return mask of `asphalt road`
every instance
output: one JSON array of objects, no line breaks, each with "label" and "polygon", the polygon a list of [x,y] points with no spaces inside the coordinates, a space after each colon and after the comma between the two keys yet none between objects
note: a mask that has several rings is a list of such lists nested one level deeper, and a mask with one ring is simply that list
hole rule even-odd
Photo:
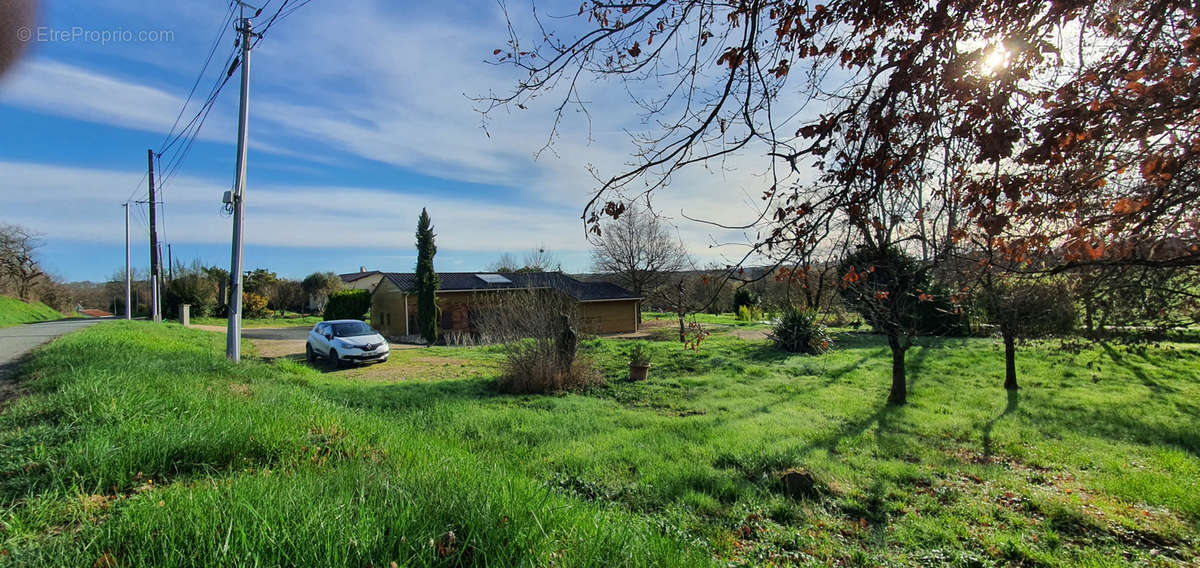
[{"label": "asphalt road", "polygon": [[100,318],[96,319],[77,319],[42,322],[4,328],[0,328],[0,400],[6,399],[11,386],[7,379],[15,370],[22,358],[35,348],[59,336],[112,318]]}]

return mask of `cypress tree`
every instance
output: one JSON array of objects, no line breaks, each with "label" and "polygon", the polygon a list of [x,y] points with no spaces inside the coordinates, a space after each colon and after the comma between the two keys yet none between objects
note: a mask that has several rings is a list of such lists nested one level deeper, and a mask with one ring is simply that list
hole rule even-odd
[{"label": "cypress tree", "polygon": [[441,313],[436,300],[436,292],[441,284],[434,269],[433,258],[436,253],[435,236],[432,229],[430,218],[424,207],[419,218],[416,235],[418,254],[416,269],[418,304],[418,328],[422,337],[431,345],[437,340]]}]

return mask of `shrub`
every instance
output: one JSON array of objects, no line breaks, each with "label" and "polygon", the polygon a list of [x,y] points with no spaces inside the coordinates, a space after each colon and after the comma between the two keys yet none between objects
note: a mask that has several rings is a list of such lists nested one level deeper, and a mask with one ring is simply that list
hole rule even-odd
[{"label": "shrub", "polygon": [[825,353],[831,349],[833,342],[825,327],[817,322],[818,312],[802,310],[796,307],[792,307],[784,310],[768,337],[778,348],[792,353],[817,354]]},{"label": "shrub", "polygon": [[650,363],[650,358],[644,343],[639,341],[634,343],[629,355],[631,366],[648,366]]},{"label": "shrub", "polygon": [[741,286],[735,292],[733,298],[733,312],[737,314],[742,306],[757,308],[760,305],[761,299],[754,291],[745,286]]},{"label": "shrub", "polygon": [[563,364],[558,345],[554,340],[543,338],[534,338],[510,343],[504,346],[505,359],[502,365],[503,375],[497,380],[496,387],[501,392],[512,394],[539,394],[581,390],[589,386],[603,384],[603,377],[585,358],[577,357],[568,364]]},{"label": "shrub", "polygon": [[993,296],[982,298],[983,311],[989,323],[1009,328],[1017,337],[1032,338],[1054,335],[1067,335],[1075,330],[1078,320],[1078,314],[1070,286],[1063,280],[1027,280],[996,283]]},{"label": "shrub", "polygon": [[343,289],[344,285],[340,277],[336,274],[332,272],[316,272],[307,276],[301,283],[301,287],[308,297],[307,299],[313,302],[316,311],[321,312],[324,310],[329,294]]},{"label": "shrub", "polygon": [[163,309],[168,318],[179,318],[180,304],[191,304],[190,313],[192,317],[204,317],[213,311],[216,306],[216,288],[210,280],[202,274],[197,272],[190,272],[181,275],[172,280],[164,288]]},{"label": "shrub", "polygon": [[371,302],[370,293],[366,290],[355,289],[338,291],[329,294],[323,317],[325,321],[344,319],[363,319],[370,308]]},{"label": "shrub", "polygon": [[922,335],[959,336],[970,336],[971,330],[969,312],[966,306],[953,303],[950,298],[951,292],[945,287],[935,282],[929,284],[925,290],[931,298],[927,300],[918,302],[916,309],[916,331]]},{"label": "shrub", "polygon": [[480,306],[474,318],[481,343],[498,343],[505,358],[502,367],[502,375],[496,382],[498,391],[514,394],[536,394],[578,390],[590,385],[603,384],[603,377],[582,357],[577,356],[578,336],[575,327],[577,319],[574,301],[564,294],[546,291],[509,292],[494,297],[484,306]]},{"label": "shrub", "polygon": [[764,312],[760,307],[743,305],[737,307],[736,318],[740,321],[761,321],[764,317]]},{"label": "shrub", "polygon": [[970,330],[969,318],[966,311],[952,302],[948,290],[931,279],[928,268],[918,259],[894,247],[879,251],[866,247],[861,247],[841,261],[838,272],[843,275],[843,283],[839,292],[846,306],[859,313],[876,333],[889,329],[924,335],[968,335]]},{"label": "shrub", "polygon": [[250,292],[243,292],[243,318],[265,318],[270,316],[271,312],[268,306],[268,297]]}]

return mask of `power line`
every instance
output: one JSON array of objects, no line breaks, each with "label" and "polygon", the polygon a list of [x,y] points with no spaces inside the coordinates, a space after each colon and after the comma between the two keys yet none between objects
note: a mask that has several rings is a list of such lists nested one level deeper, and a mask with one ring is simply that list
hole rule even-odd
[{"label": "power line", "polygon": [[[167,166],[160,177],[159,188],[164,187],[176,174],[188,156],[208,116],[211,112],[218,96],[240,66],[241,61],[237,54],[237,41],[235,47],[226,59],[224,77],[219,77],[204,103],[183,129],[175,137],[168,136],[159,152],[160,155],[164,154],[186,137],[188,139],[168,161]],[[275,23],[289,16],[307,4],[312,0],[301,0],[298,4],[291,5],[292,0],[283,0],[264,26],[255,35],[251,48],[255,47],[263,38],[266,31]],[[235,0],[231,5],[230,10],[225,19],[222,29],[196,82],[197,85],[207,68],[216,47],[224,36],[225,30],[235,11],[234,8],[240,3]],[[263,7],[256,9],[254,17],[260,16],[270,0]],[[194,95],[195,83],[188,99]],[[181,109],[180,118],[185,110]],[[173,125],[172,134],[176,130]]]},{"label": "power line", "polygon": [[212,44],[204,63],[188,95],[163,143],[158,153],[161,154],[164,150],[179,124],[179,123],[195,93],[198,86],[205,75],[212,61],[213,57],[233,18],[236,4],[231,1],[227,10],[227,13],[223,19],[216,38]]},{"label": "power line", "polygon": [[190,152],[204,124],[215,105],[216,100],[221,91],[228,82],[240,64],[240,59],[235,57],[236,48],[226,60],[227,71],[223,77],[219,77],[217,82],[210,91],[209,95],[203,104],[185,128],[160,152],[160,156],[186,135],[187,140],[180,148],[168,161],[167,169],[164,173],[161,186],[170,180],[180,168]]},{"label": "power line", "polygon": [[281,21],[297,11],[306,5],[312,0],[302,0],[288,9],[287,8],[292,0],[284,0],[276,11],[262,28],[257,31],[257,38],[251,46],[252,48],[257,47],[258,43],[261,42],[266,33],[277,21]]},{"label": "power line", "polygon": [[130,196],[124,201],[127,203],[131,202],[140,189],[144,188],[144,183],[148,174],[148,171],[144,171],[142,177],[131,192]]}]

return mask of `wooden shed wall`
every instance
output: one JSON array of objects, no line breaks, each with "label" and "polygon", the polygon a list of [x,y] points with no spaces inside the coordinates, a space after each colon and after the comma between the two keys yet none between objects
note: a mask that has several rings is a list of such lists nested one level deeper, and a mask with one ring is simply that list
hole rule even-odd
[{"label": "wooden shed wall", "polygon": [[639,300],[613,300],[607,301],[584,302],[579,304],[579,319],[582,330],[589,333],[626,333],[638,331],[638,320]]},{"label": "wooden shed wall", "polygon": [[384,279],[379,285],[372,297],[371,308],[371,326],[388,337],[397,337],[405,335],[405,310],[404,301],[406,294],[395,286],[391,281]]}]

